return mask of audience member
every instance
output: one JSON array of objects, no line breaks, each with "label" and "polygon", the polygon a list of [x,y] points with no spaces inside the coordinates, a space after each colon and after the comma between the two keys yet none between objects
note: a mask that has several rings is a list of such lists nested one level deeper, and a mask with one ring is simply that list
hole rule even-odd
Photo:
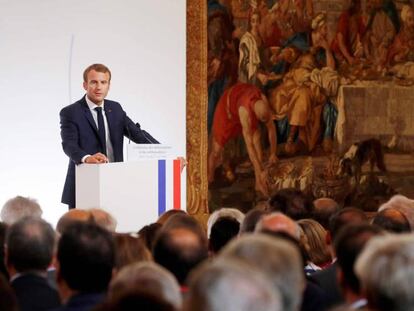
[{"label": "audience member", "polygon": [[339,204],[334,200],[330,198],[320,198],[313,201],[313,208],[311,212],[311,218],[318,222],[327,230],[329,230],[329,220],[333,214],[335,214],[340,208]]},{"label": "audience member", "polygon": [[86,222],[91,221],[92,217],[90,211],[85,210],[75,208],[77,209],[71,209],[61,216],[57,223],[56,230],[59,234],[62,234],[66,229],[68,227],[73,224],[77,222]]},{"label": "audience member", "polygon": [[55,249],[55,233],[52,227],[47,223],[39,218],[26,217],[14,223],[8,230],[6,241],[6,264],[10,277],[10,283],[16,294],[20,310],[22,311],[37,310],[48,310],[60,306],[60,299],[57,291],[48,283],[47,276],[47,268],[51,264]]},{"label": "audience member", "polygon": [[116,219],[109,213],[106,211],[102,209],[98,208],[92,208],[88,210],[96,224],[102,227],[111,232],[115,232],[116,231],[117,223]]},{"label": "audience member", "polygon": [[132,236],[131,234],[126,234],[114,233],[115,251],[115,266],[118,271],[123,267],[136,262],[143,261],[148,261],[152,260],[152,256],[150,252],[144,243],[140,238]]},{"label": "audience member", "polygon": [[246,213],[246,214],[244,219],[240,227],[240,234],[249,233],[250,233],[254,232],[257,222],[265,215],[269,213],[265,210],[255,208]]},{"label": "audience member", "polygon": [[289,217],[284,214],[280,212],[273,212],[273,213],[263,216],[257,224],[255,230],[257,232],[269,231],[276,232],[285,232],[298,241],[300,240],[301,230],[298,224]]},{"label": "audience member", "polygon": [[236,259],[231,259],[225,258],[205,263],[194,271],[191,275],[189,285],[189,291],[185,300],[184,311],[219,311],[223,310],[230,311],[283,311],[280,293],[274,289],[269,279],[257,269],[250,265]]},{"label": "audience member", "polygon": [[209,240],[209,250],[212,254],[216,254],[231,240],[236,237],[239,233],[240,228],[240,224],[235,218],[231,217],[221,217],[212,225],[211,232]]},{"label": "audience member", "polygon": [[7,230],[7,226],[4,222],[0,222],[0,275],[3,275],[7,281],[9,279],[9,275],[6,268],[5,263],[5,246],[4,248]]},{"label": "audience member", "polygon": [[354,264],[358,256],[362,251],[367,242],[373,237],[381,233],[381,228],[368,224],[358,224],[356,225],[348,225],[341,229],[334,242],[336,255],[337,255],[337,281],[342,291],[343,296],[346,303],[355,310],[365,307],[367,302],[362,292],[361,293],[360,283],[354,271]]},{"label": "audience member", "polygon": [[43,212],[40,206],[35,199],[20,196],[16,196],[16,197],[8,200],[4,205],[1,211],[1,220],[8,225],[11,225],[21,219],[25,217],[36,217],[40,218]]},{"label": "audience member", "polygon": [[16,296],[13,290],[10,286],[6,279],[3,275],[0,275],[0,310],[5,311],[17,311],[19,310],[17,301]]},{"label": "audience member", "polygon": [[229,243],[222,251],[219,258],[223,258],[238,259],[258,269],[268,276],[272,283],[275,291],[280,292],[282,299],[282,310],[289,311],[297,311],[301,304],[302,293],[305,287],[305,282],[302,264],[302,260],[299,252],[292,243],[285,240],[261,234],[256,234],[252,235],[245,235]]},{"label": "audience member", "polygon": [[71,209],[62,216],[59,220],[56,227],[56,232],[62,233],[65,229],[67,227],[75,222],[88,222],[93,223],[100,226],[105,229],[111,232],[115,232],[117,224],[116,219],[110,214],[104,210],[99,208],[84,209],[80,209]]},{"label": "audience member", "polygon": [[316,221],[312,219],[303,219],[298,221],[298,223],[302,230],[304,234],[307,247],[305,248],[307,265],[306,264],[305,271],[307,273],[312,273],[316,271],[320,270],[330,264],[332,259],[327,246],[326,241],[326,232],[324,228]]},{"label": "audience member", "polygon": [[191,217],[185,214],[178,214],[171,217],[163,226],[159,233],[154,245],[153,252],[154,261],[167,269],[174,275],[181,286],[183,291],[186,291],[186,279],[189,272],[201,262],[208,257],[208,249],[207,240],[204,232],[198,222]]},{"label": "audience member", "polygon": [[270,203],[270,211],[275,212],[281,212],[286,215],[295,220],[309,218],[312,207],[312,202],[299,190],[292,188],[288,188],[280,190],[271,198]]},{"label": "audience member", "polygon": [[[332,217],[331,216],[329,230],[327,234],[327,243],[331,252],[331,257],[335,259],[336,257],[335,251],[333,246],[333,242],[341,228],[342,228],[346,225],[353,224],[359,224],[368,223],[368,219],[362,210],[351,207],[347,207],[337,211]],[[337,273],[337,264],[334,259],[334,263],[328,267],[311,275],[310,279],[320,286],[325,292],[327,296],[327,302],[328,306],[336,305],[344,302],[336,277]]]},{"label": "audience member", "polygon": [[186,215],[187,213],[185,211],[176,209],[172,209],[165,212],[158,218],[157,223],[161,224],[162,225],[166,222],[167,222],[169,218],[177,214],[182,214]]},{"label": "audience member", "polygon": [[58,263],[57,268],[57,281],[59,288],[60,294],[65,304],[60,310],[89,310],[103,301],[105,292],[111,279],[113,270],[115,264],[114,243],[111,234],[103,228],[94,224],[78,222],[75,222],[67,227],[64,231],[59,241],[57,256]]},{"label": "audience member", "polygon": [[411,231],[410,225],[406,217],[398,210],[394,208],[386,208],[376,214],[373,220],[373,224],[374,224],[392,233],[407,233]]},{"label": "audience member", "polygon": [[103,304],[94,309],[94,311],[161,311],[179,311],[170,304],[152,292],[150,292],[144,288],[140,288],[142,289],[137,289],[128,291],[121,294],[110,299]]},{"label": "audience member", "polygon": [[[325,294],[321,288],[315,284],[307,280],[306,282],[301,301],[302,301],[300,311],[314,311],[325,310],[326,306],[326,299]],[[310,248],[304,244],[307,244],[304,234],[298,225],[300,232],[300,239],[299,239],[291,234],[279,230],[277,227],[272,229],[272,227],[265,229],[260,232],[286,241],[293,245],[301,255],[301,265],[303,268],[306,261],[305,247]],[[294,221],[289,220],[293,224],[297,224],[293,222]]]},{"label": "audience member", "polygon": [[112,298],[131,290],[138,290],[144,288],[149,292],[172,305],[177,310],[181,310],[182,304],[182,297],[179,285],[174,276],[168,271],[154,262],[140,262],[129,265],[120,270],[110,283],[108,296]]},{"label": "audience member", "polygon": [[141,228],[138,232],[139,237],[140,237],[150,251],[153,249],[155,238],[162,226],[160,223],[152,223]]},{"label": "audience member", "polygon": [[245,217],[243,213],[237,209],[233,208],[222,208],[213,212],[209,217],[207,224],[207,236],[209,240],[210,238],[212,225],[213,226],[220,218],[225,217],[230,217],[236,219],[240,225],[243,221],[244,217]]},{"label": "audience member", "polygon": [[414,310],[414,296],[412,292],[414,281],[414,236],[410,234],[401,234],[376,237],[369,241],[356,262],[355,267],[355,271],[361,283],[363,291],[367,298],[370,310],[383,311],[397,311]]},{"label": "audience member", "polygon": [[401,212],[407,219],[410,224],[410,227],[412,231],[414,227],[414,200],[412,200],[404,196],[400,195],[395,195],[387,202],[383,204],[379,207],[378,212],[380,212],[384,210],[384,209],[393,208]]}]

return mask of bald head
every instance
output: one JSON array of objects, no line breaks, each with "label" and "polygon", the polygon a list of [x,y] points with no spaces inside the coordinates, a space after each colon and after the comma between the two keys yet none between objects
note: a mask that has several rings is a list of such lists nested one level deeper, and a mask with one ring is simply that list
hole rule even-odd
[{"label": "bald head", "polygon": [[293,220],[287,216],[279,212],[275,212],[270,214],[266,216],[263,216],[256,226],[255,231],[258,232],[268,231],[275,232],[282,232],[287,234],[297,240],[301,239],[300,238],[300,229],[298,224]]},{"label": "bald head", "polygon": [[61,217],[58,222],[56,227],[56,231],[62,234],[65,229],[70,225],[76,222],[85,222],[89,221],[92,217],[91,212],[86,210],[80,209],[71,209],[63,215]]},{"label": "bald head", "polygon": [[329,220],[331,216],[339,210],[339,206],[337,202],[334,200],[330,198],[320,198],[313,201],[313,203],[312,218],[319,222],[325,229],[329,229]]},{"label": "bald head", "polygon": [[373,219],[373,224],[377,225],[385,230],[390,232],[397,233],[410,232],[411,230],[410,225],[407,219],[402,212],[394,208],[389,208],[379,212]]}]

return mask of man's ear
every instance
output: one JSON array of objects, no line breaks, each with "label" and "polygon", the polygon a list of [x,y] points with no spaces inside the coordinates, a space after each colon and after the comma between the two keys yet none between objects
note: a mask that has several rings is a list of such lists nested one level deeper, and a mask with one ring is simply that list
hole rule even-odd
[{"label": "man's ear", "polygon": [[87,82],[85,81],[84,80],[83,85],[84,90],[87,90]]}]

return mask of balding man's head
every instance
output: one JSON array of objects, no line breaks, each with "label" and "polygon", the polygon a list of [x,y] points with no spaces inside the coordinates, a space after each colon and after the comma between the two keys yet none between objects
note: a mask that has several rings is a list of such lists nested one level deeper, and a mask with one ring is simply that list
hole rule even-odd
[{"label": "balding man's head", "polygon": [[298,224],[293,220],[287,216],[279,212],[275,212],[268,215],[262,217],[262,219],[257,223],[255,231],[258,232],[268,231],[275,232],[282,232],[286,233],[290,236],[297,240],[301,239],[300,238],[300,228]]},{"label": "balding man's head", "polygon": [[334,200],[330,198],[320,198],[313,201],[312,218],[319,222],[325,229],[329,229],[329,220],[332,215],[339,210],[339,206],[337,202]]}]

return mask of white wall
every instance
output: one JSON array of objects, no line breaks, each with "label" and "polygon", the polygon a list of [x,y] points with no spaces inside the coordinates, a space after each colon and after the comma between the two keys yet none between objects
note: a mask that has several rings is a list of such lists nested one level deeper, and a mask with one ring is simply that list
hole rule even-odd
[{"label": "white wall", "polygon": [[120,102],[130,117],[163,143],[173,145],[176,155],[185,155],[185,28],[186,0],[118,0],[0,0],[0,116],[0,207],[8,198],[19,195],[37,198],[44,211],[45,219],[54,224],[66,208],[60,201],[68,160],[61,148],[59,121],[59,110],[83,96],[82,81],[82,71],[91,63],[104,63],[111,69],[113,78],[109,98]]}]

